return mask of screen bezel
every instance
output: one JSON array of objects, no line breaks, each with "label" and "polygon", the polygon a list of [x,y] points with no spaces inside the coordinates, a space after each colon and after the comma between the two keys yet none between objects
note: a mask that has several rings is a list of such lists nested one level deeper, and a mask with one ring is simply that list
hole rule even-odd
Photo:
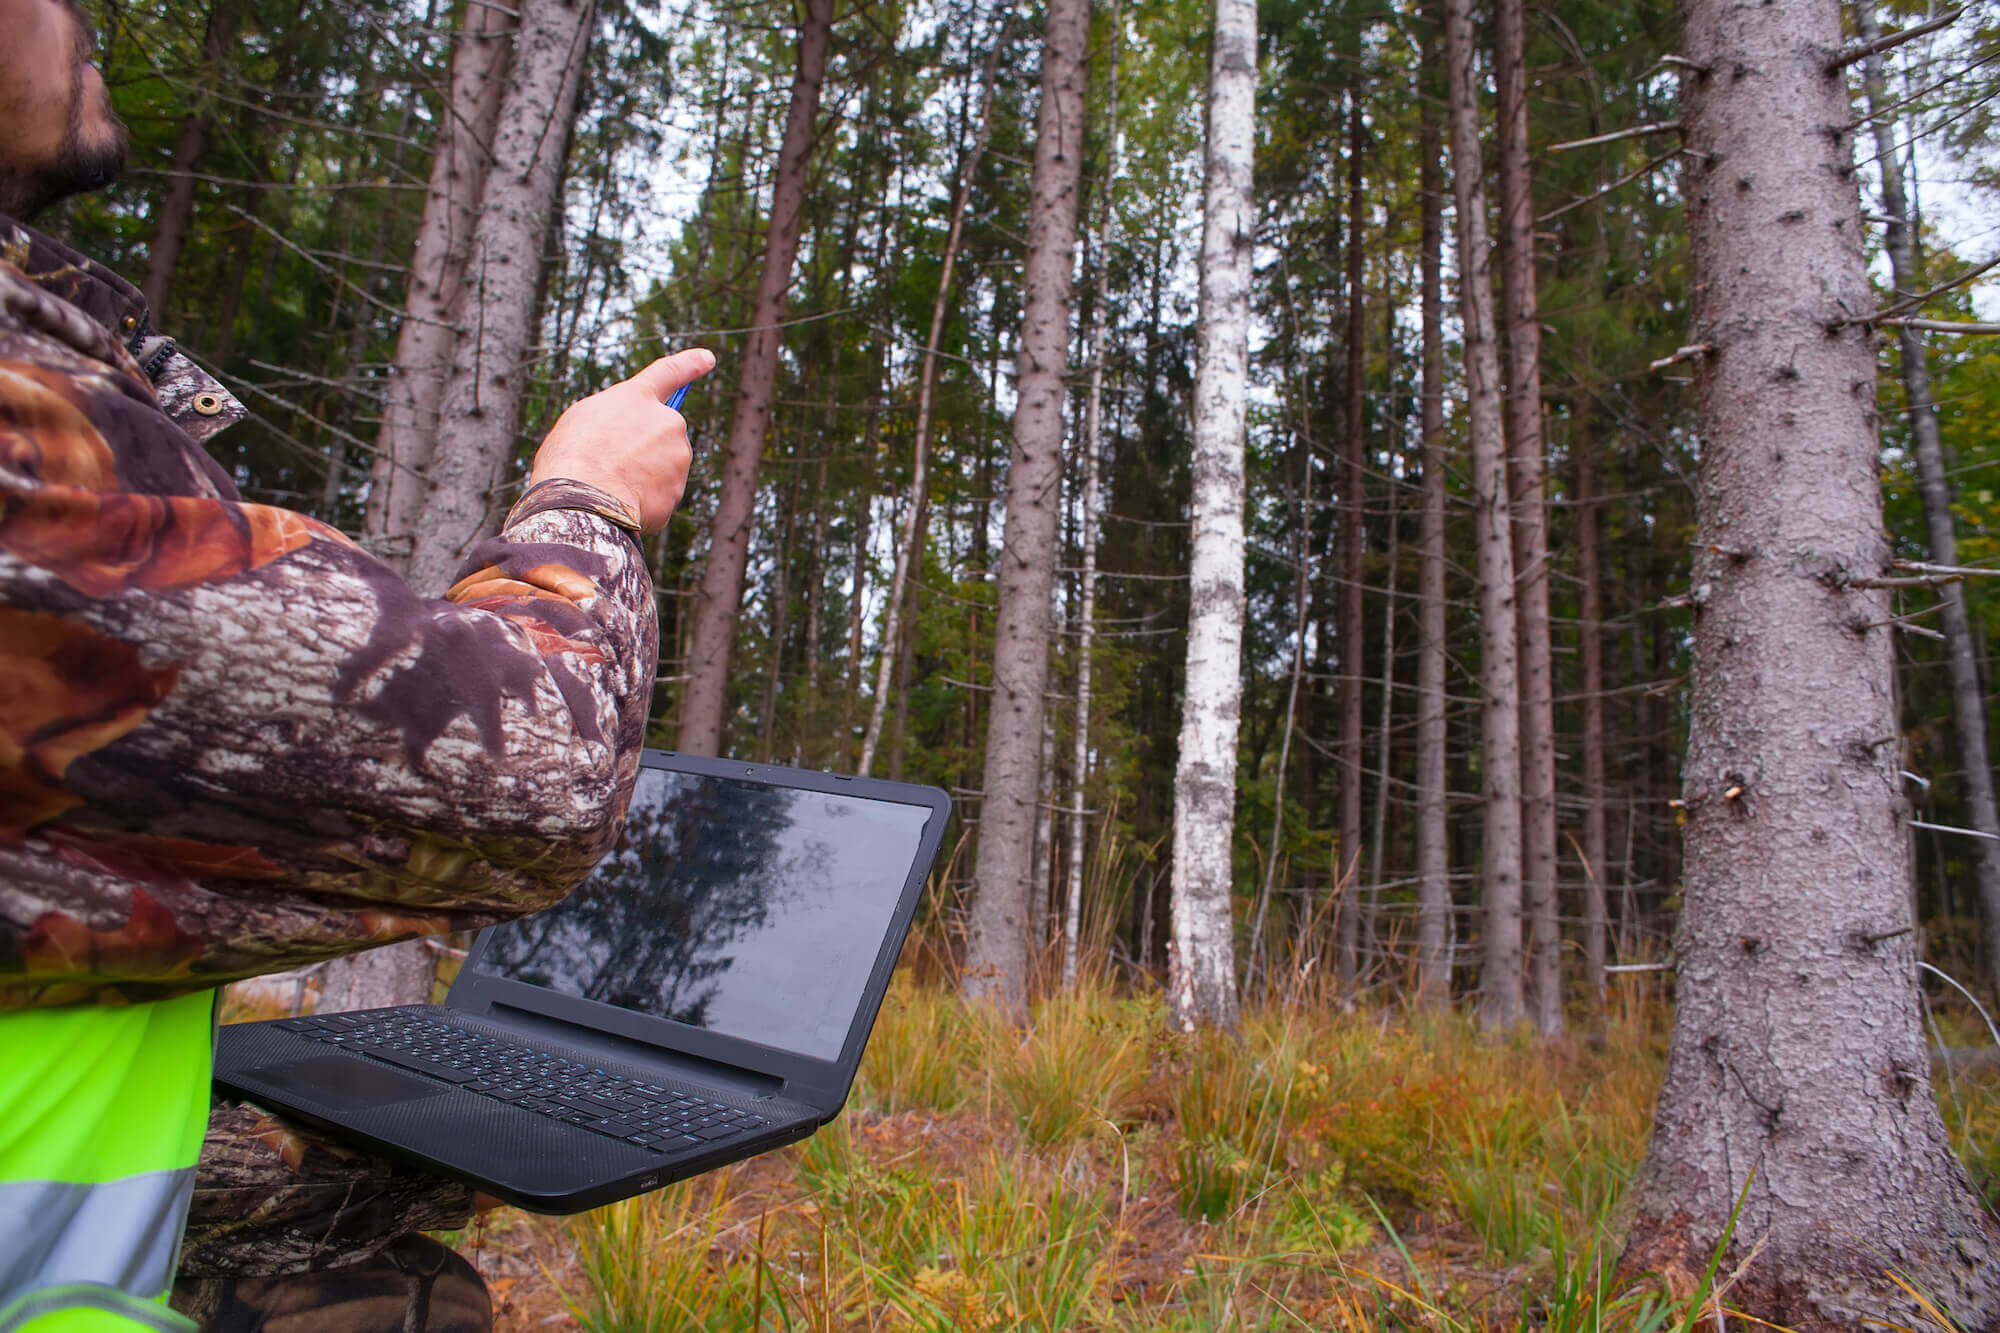
[{"label": "screen bezel", "polygon": [[481,969],[494,928],[481,930],[447,998],[449,1008],[484,1013],[500,1005],[779,1080],[785,1096],[832,1114],[845,1100],[929,874],[940,849],[951,810],[950,797],[939,788],[796,769],[783,766],[689,756],[666,750],[643,750],[640,766],[697,776],[749,781],[786,789],[833,794],[921,807],[928,817],[852,1021],[836,1058],[822,1059],[548,989]]}]

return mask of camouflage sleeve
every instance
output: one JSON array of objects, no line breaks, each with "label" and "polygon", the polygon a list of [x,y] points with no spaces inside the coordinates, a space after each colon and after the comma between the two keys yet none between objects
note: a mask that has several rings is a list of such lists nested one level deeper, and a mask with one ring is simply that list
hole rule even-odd
[{"label": "camouflage sleeve", "polygon": [[463,1228],[472,1212],[475,1198],[468,1186],[362,1151],[336,1138],[245,1103],[216,1098],[200,1155],[179,1269],[180,1279],[225,1279],[309,1272],[352,1264],[408,1231]]},{"label": "camouflage sleeve", "polygon": [[655,668],[657,633],[649,574],[617,500],[575,482],[545,482],[522,499],[499,536],[474,549],[446,600],[426,600],[337,531],[297,513],[242,502],[206,479],[216,469],[161,413],[149,383],[122,346],[89,321],[0,283],[0,1007],[161,998],[414,935],[471,927],[547,905],[581,878],[613,840],[635,775]]}]

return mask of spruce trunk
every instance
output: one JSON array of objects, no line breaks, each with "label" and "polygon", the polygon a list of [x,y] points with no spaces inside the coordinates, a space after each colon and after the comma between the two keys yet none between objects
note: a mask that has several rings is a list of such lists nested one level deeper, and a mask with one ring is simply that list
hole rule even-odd
[{"label": "spruce trunk", "polygon": [[1522,973],[1521,894],[1522,833],[1519,794],[1519,696],[1516,663],[1516,608],[1501,394],[1478,121],[1471,0],[1445,0],[1448,106],[1454,186],[1468,421],[1473,470],[1476,565],[1481,644],[1482,794],[1484,809],[1482,847],[1483,958],[1480,1020],[1489,1031],[1511,1027],[1525,1016]]},{"label": "spruce trunk", "polygon": [[1025,1019],[1030,945],[1030,893],[1041,891],[1032,882],[1058,517],[1070,323],[1071,276],[1082,153],[1090,0],[1051,0],[1047,12],[1032,182],[1017,390],[998,575],[993,670],[977,853],[963,986],[968,996],[993,1001],[1009,1018]]},{"label": "spruce trunk", "polygon": [[688,654],[688,681],[681,705],[678,747],[684,753],[713,756],[720,752],[730,663],[747,564],[761,460],[772,409],[782,322],[800,235],[808,160],[816,137],[815,128],[831,39],[832,0],[808,0],[786,123],[781,143],[762,263],[737,389],[706,566],[694,608],[694,632]]},{"label": "spruce trunk", "polygon": [[373,467],[364,530],[371,548],[400,570],[406,570],[416,524],[427,496],[439,413],[457,346],[467,286],[466,271],[513,50],[514,26],[496,4],[467,3],[452,61],[448,101],[441,115],[425,206],[409,268],[409,284],[394,362],[386,386],[384,417]]},{"label": "spruce trunk", "polygon": [[1522,0],[1495,0],[1495,71],[1499,156],[1501,291],[1506,371],[1505,419],[1508,444],[1509,502],[1516,583],[1522,809],[1522,898],[1528,927],[1527,1006],[1531,1020],[1543,1035],[1559,1035],[1563,1027],[1557,863],[1556,773],[1540,369],[1540,332],[1534,260]]},{"label": "spruce trunk", "polygon": [[1675,1028],[1647,1160],[1638,1180],[1626,1262],[1685,1281],[1702,1273],[1719,1244],[1732,1307],[1798,1330],[1929,1324],[1912,1287],[1968,1328],[2000,1327],[2000,1235],[1952,1152],[1934,1100],[1921,1022],[1887,593],[1855,584],[1888,572],[1879,483],[1873,333],[1856,315],[1871,310],[1843,81],[1827,69],[1843,38],[1837,0],[1685,0],[1682,50],[1696,72],[1682,76],[1690,266],[1701,447],[1691,593],[1694,638],[1690,733],[1681,793],[1687,815]]},{"label": "spruce trunk", "polygon": [[1442,180],[1441,133],[1434,90],[1438,80],[1435,22],[1424,25],[1419,161],[1421,197],[1421,358],[1422,502],[1419,531],[1420,548],[1417,757],[1418,1001],[1426,1007],[1444,1007],[1450,1000],[1449,944],[1452,906],[1448,870],[1446,811],[1447,740],[1446,683],[1446,442],[1443,436]]}]

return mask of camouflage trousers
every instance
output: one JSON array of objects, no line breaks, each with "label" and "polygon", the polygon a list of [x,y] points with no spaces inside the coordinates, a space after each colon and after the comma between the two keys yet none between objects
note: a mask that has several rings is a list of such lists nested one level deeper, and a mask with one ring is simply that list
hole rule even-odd
[{"label": "camouflage trousers", "polygon": [[240,1103],[215,1100],[197,1168],[195,1190],[172,1304],[210,1329],[423,1330],[480,1330],[490,1323],[483,1284],[470,1264],[416,1232],[462,1228],[471,1217],[474,1197],[467,1186],[347,1146],[304,1126]]}]

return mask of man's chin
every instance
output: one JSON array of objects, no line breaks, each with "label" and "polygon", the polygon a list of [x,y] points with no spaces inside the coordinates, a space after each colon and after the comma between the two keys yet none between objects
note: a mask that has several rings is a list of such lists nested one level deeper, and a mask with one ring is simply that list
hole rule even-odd
[{"label": "man's chin", "polygon": [[7,169],[0,167],[0,212],[26,222],[67,197],[100,190],[116,181],[123,172],[127,156],[127,136],[122,125],[114,124],[97,142],[70,141],[57,161],[39,167]]}]

